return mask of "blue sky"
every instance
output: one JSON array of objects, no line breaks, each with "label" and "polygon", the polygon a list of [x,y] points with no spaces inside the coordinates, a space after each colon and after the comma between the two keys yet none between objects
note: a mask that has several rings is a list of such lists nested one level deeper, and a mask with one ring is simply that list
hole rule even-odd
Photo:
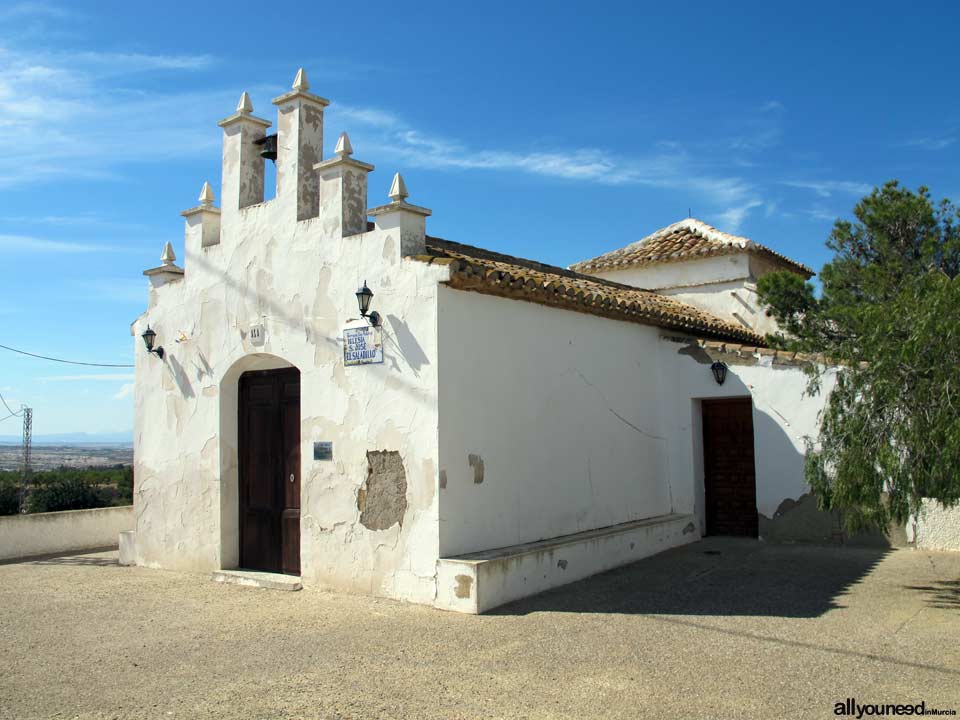
[{"label": "blue sky", "polygon": [[[960,11],[951,3],[924,3],[922,13],[900,3],[450,3],[297,3],[295,12],[260,3],[7,2],[0,4],[0,343],[43,354],[106,363],[132,363],[134,348],[128,326],[147,303],[143,269],[154,266],[167,239],[182,257],[182,210],[193,205],[204,179],[219,189],[220,131],[215,122],[232,113],[241,91],[250,91],[258,116],[274,119],[271,98],[288,90],[298,66],[306,67],[313,91],[332,100],[326,119],[328,154],[340,131],[349,131],[357,158],[378,166],[370,181],[370,204],[384,201],[393,171],[403,171],[414,202],[434,209],[427,230],[434,235],[564,265],[626,244],[688,215],[757,240],[818,269],[828,257],[823,244],[835,217],[847,215],[858,197],[890,178],[931,187],[934,197],[960,198],[960,97],[954,92],[960,54],[955,37]],[[132,427],[131,374],[123,369],[69,367],[0,352],[0,391],[10,404],[26,402],[35,408],[35,433],[123,431]],[[18,433],[17,419],[0,421],[0,435]]]}]

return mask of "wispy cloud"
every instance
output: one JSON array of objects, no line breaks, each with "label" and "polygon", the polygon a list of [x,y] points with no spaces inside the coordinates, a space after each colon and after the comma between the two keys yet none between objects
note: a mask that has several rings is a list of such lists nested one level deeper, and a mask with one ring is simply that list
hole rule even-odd
[{"label": "wispy cloud", "polygon": [[122,399],[127,397],[132,394],[134,387],[134,383],[126,383],[113,395],[113,399]]},{"label": "wispy cloud", "polygon": [[106,381],[131,380],[135,377],[133,373],[94,373],[92,374],[66,375],[52,376],[45,376],[36,378],[41,381],[60,382]]},{"label": "wispy cloud", "polygon": [[931,136],[915,137],[900,144],[903,146],[933,151],[946,149],[955,143],[957,138],[953,136],[943,136],[937,137]]},{"label": "wispy cloud", "polygon": [[29,252],[83,253],[98,252],[116,252],[118,248],[107,245],[46,239],[32,236],[14,235],[5,235],[0,235],[0,249],[10,252],[22,251]]},{"label": "wispy cloud", "polygon": [[[715,174],[701,156],[694,156],[681,142],[656,142],[649,153],[641,157],[623,157],[599,147],[542,148],[527,150],[473,148],[463,141],[412,127],[398,115],[376,108],[334,105],[327,114],[330,126],[347,128],[355,140],[354,145],[373,155],[395,158],[405,166],[439,170],[468,170],[518,172],[566,181],[614,186],[633,185],[686,191],[699,202],[709,204],[716,210],[715,215],[726,217],[738,227],[750,210],[764,204],[756,187],[741,177]],[[729,140],[728,149],[735,143]]]},{"label": "wispy cloud", "polygon": [[796,188],[811,190],[821,197],[829,197],[835,194],[845,194],[862,196],[870,193],[873,188],[867,183],[848,181],[826,180],[790,180],[781,182],[780,184]]},{"label": "wispy cloud", "polygon": [[[126,164],[163,161],[216,148],[219,142],[218,135],[190,118],[211,117],[232,106],[234,91],[174,91],[143,90],[143,73],[164,73],[173,77],[206,69],[216,62],[211,55],[131,53],[83,50],[68,51],[54,50],[35,42],[12,45],[8,42],[0,45],[0,143],[5,149],[0,158],[0,187],[66,177],[90,179],[117,179]],[[54,7],[24,3],[5,12],[32,13],[36,15],[50,9],[49,18],[59,18]]]}]

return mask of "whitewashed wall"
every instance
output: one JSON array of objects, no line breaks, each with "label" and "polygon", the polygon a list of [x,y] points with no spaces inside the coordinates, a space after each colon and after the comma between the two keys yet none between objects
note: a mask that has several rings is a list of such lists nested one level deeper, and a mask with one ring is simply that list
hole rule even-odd
[{"label": "whitewashed wall", "polygon": [[[201,242],[195,217],[188,217],[185,278],[151,288],[150,307],[132,326],[136,356],[135,429],[137,562],[148,566],[206,571],[238,565],[237,382],[243,371],[295,366],[301,372],[301,564],[304,587],[324,587],[429,602],[433,599],[438,540],[436,284],[447,276],[446,268],[401,259],[401,233],[409,229],[404,223],[342,238],[342,227],[366,224],[366,174],[352,171],[345,186],[332,181],[329,196],[321,189],[319,217],[298,221],[307,184],[288,156],[298,150],[281,136],[278,168],[285,167],[275,199],[240,209],[226,205],[249,193],[247,165],[238,169],[228,136],[224,149],[224,205],[219,243]],[[384,530],[370,530],[359,522],[358,491],[367,478],[368,450],[397,450],[403,459],[407,483],[406,510],[399,523]],[[343,363],[342,330],[358,313],[355,291],[365,280],[376,294],[372,306],[383,318],[385,364],[346,368]],[[167,355],[162,359],[146,354],[139,336],[150,323]],[[313,442],[332,441],[334,461],[313,461]],[[248,335],[251,325],[265,326],[265,345],[255,348]],[[390,176],[377,178],[378,195],[386,192]],[[319,160],[314,147],[300,162]]]},{"label": "whitewashed wall", "polygon": [[684,493],[683,502],[692,502],[704,528],[702,423],[700,399],[729,397],[751,397],[753,406],[754,446],[758,511],[771,520],[785,500],[798,500],[809,491],[802,471],[806,438],[816,436],[819,414],[835,379],[832,373],[825,377],[821,392],[815,396],[807,393],[808,378],[800,366],[772,364],[769,357],[745,357],[741,363],[727,359],[728,373],[723,386],[716,383],[710,370],[711,357],[691,343],[677,343],[665,338],[658,345],[661,399],[664,415],[665,431],[671,439],[670,467],[678,488]]},{"label": "whitewashed wall", "polygon": [[134,522],[133,509],[129,506],[15,515],[0,517],[0,560],[21,558],[51,553],[115,547],[119,533],[131,528]]},{"label": "whitewashed wall", "polygon": [[668,481],[667,444],[661,425],[659,377],[656,370],[658,329],[528,303],[443,288],[439,297],[440,387],[440,551],[446,556],[528,542],[670,513],[677,503]]},{"label": "whitewashed wall", "polygon": [[620,269],[595,271],[596,276],[636,287],[657,290],[763,335],[777,331],[776,321],[767,315],[757,297],[755,281],[760,275],[782,267],[744,253],[734,254]]},{"label": "whitewashed wall", "polygon": [[[444,557],[517,544],[674,512],[696,514],[704,531],[702,435],[700,399],[751,396],[754,406],[754,434],[758,511],[772,521],[785,501],[797,501],[809,492],[802,472],[805,437],[815,434],[825,395],[808,396],[806,375],[799,366],[771,365],[769,358],[745,358],[742,364],[731,364],[725,385],[717,385],[709,369],[710,358],[692,342],[676,343],[662,337],[658,329],[515,301],[442,288],[439,296],[440,378],[440,553]],[[824,393],[832,387],[832,375],[824,382]],[[476,472],[482,460],[482,483]]]}]

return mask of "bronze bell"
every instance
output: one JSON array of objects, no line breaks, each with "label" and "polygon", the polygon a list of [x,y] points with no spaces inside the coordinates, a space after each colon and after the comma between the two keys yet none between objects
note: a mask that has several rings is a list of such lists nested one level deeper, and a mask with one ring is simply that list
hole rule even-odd
[{"label": "bronze bell", "polygon": [[275,162],[277,158],[277,134],[271,134],[257,140],[253,143],[263,146],[259,154],[261,157]]}]

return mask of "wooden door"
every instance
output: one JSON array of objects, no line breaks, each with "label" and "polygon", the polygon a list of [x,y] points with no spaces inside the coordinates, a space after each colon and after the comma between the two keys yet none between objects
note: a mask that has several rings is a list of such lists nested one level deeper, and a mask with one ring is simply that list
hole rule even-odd
[{"label": "wooden door", "polygon": [[300,575],[300,400],[299,371],[294,369],[243,373],[240,379],[239,403],[240,563],[242,568]]},{"label": "wooden door", "polygon": [[752,413],[751,399],[706,400],[702,401],[703,427],[705,506],[706,531],[708,535],[732,535],[757,537],[758,530]]}]

